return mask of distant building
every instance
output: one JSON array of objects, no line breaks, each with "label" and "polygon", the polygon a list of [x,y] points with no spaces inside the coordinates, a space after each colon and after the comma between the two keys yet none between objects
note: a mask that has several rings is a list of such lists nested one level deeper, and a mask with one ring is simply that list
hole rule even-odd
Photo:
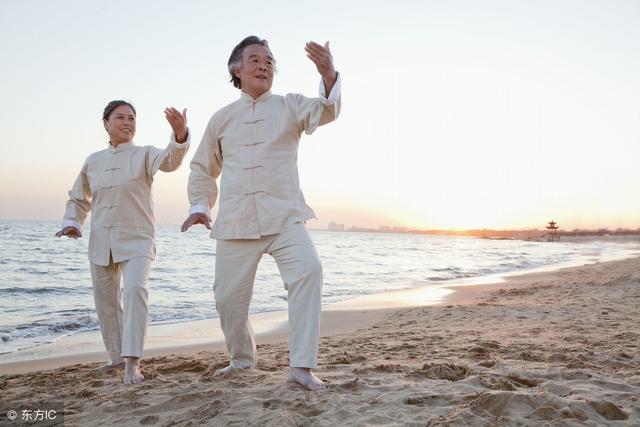
[{"label": "distant building", "polygon": [[393,227],[385,225],[381,225],[380,227],[379,225],[379,231],[382,232],[391,232]]},{"label": "distant building", "polygon": [[546,227],[547,231],[548,229],[547,236],[547,240],[550,241],[559,240],[558,231],[558,227],[556,222],[552,220],[553,221],[550,221]]},{"label": "distant building", "polygon": [[406,233],[407,231],[407,227],[398,226],[394,226],[392,230],[395,233]]},{"label": "distant building", "polygon": [[345,229],[345,225],[343,224],[338,224],[332,221],[331,221],[328,226],[328,230],[335,231],[344,231]]}]

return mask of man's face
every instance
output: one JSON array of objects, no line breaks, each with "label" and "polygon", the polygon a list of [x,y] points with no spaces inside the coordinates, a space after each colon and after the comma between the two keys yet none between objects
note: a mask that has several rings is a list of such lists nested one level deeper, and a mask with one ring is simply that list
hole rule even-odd
[{"label": "man's face", "polygon": [[252,44],[243,49],[240,68],[236,69],[235,74],[241,81],[242,90],[251,96],[255,99],[271,89],[273,81],[273,67],[274,61],[268,48],[260,44]]}]

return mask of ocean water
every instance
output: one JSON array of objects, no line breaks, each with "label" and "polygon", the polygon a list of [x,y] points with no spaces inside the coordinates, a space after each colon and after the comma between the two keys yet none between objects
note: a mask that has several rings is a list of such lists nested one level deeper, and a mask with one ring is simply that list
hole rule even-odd
[{"label": "ocean water", "polygon": [[[536,242],[399,234],[310,231],[324,267],[323,305],[361,295],[480,279],[487,276],[503,275],[537,269],[576,265],[640,256],[640,243],[592,242],[588,243]],[[0,221],[0,354],[40,345],[77,332],[99,328],[94,307],[87,251],[89,229],[82,239],[55,238],[54,233],[60,228],[57,222]],[[193,228],[187,233],[179,232],[178,226],[159,226],[157,232],[157,255],[148,281],[150,324],[179,322],[217,317],[213,299],[215,241],[210,239],[204,228]],[[287,309],[286,295],[275,262],[266,254],[257,272],[251,309],[252,313]]]}]

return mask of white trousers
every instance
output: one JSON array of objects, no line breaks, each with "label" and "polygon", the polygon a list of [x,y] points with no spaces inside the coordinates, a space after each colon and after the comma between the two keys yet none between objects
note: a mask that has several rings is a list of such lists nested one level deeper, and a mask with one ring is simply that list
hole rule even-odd
[{"label": "white trousers", "polygon": [[[147,257],[136,257],[116,264],[111,258],[109,266],[101,266],[90,263],[92,276],[95,306],[105,347],[109,357],[108,365],[116,365],[123,362],[122,357],[142,357],[148,322],[148,295],[146,285],[152,260]],[[120,286],[121,275],[123,279],[123,287]]]},{"label": "white trousers", "polygon": [[257,266],[263,254],[267,253],[274,257],[288,294],[290,367],[316,368],[317,362],[322,286],[322,267],[314,246],[304,224],[295,223],[278,234],[250,240],[217,240],[214,291],[215,302],[231,360],[229,365],[235,368],[256,367],[256,344],[248,316]]}]

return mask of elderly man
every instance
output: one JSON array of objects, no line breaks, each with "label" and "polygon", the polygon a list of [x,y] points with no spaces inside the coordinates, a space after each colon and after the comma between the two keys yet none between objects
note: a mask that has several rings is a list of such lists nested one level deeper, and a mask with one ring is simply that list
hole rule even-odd
[{"label": "elderly man", "polygon": [[190,215],[182,226],[182,232],[195,224],[203,224],[211,230],[209,215],[218,195],[216,179],[221,174],[219,211],[211,235],[217,240],[214,296],[231,361],[224,371],[256,367],[256,346],[248,314],[257,267],[263,253],[274,256],[288,293],[290,349],[290,370],[288,380],[300,384],[310,390],[323,390],[327,386],[310,370],[317,367],[322,281],[322,266],[304,223],[316,214],[307,206],[299,184],[297,165],[297,150],[302,131],[310,135],[319,126],[337,119],[340,108],[340,78],[334,67],[328,42],[323,46],[314,42],[307,43],[305,49],[321,76],[320,98],[308,98],[299,94],[273,95],[271,91],[276,62],[265,40],[250,35],[237,45],[229,58],[228,67],[233,85],[241,91],[240,99],[216,112],[210,120],[192,161],[188,187]]}]

